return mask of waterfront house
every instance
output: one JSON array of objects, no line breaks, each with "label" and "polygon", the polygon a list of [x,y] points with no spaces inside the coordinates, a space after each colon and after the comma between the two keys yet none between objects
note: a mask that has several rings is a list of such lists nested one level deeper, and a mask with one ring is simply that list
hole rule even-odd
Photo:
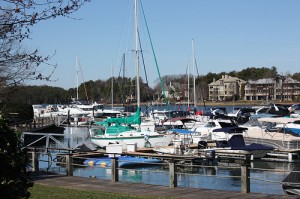
[{"label": "waterfront house", "polygon": [[243,98],[243,94],[242,89],[244,84],[245,86],[246,82],[246,81],[243,80],[236,77],[234,77],[227,75],[222,75],[222,78],[218,80],[214,80],[212,83],[208,84],[209,90],[209,100],[214,101],[224,101],[241,99]]},{"label": "waterfront house", "polygon": [[247,100],[278,100],[289,101],[298,100],[300,95],[300,82],[289,77],[279,78],[281,79],[271,78],[266,78],[255,80],[248,80],[245,86],[245,94],[244,99]]}]

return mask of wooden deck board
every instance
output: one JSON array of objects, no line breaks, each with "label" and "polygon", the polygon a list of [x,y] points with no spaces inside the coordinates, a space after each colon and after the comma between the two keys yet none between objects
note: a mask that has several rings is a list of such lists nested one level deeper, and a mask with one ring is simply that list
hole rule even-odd
[{"label": "wooden deck board", "polygon": [[245,199],[249,198],[254,199],[258,198],[263,199],[295,198],[299,198],[299,196],[277,195],[266,194],[256,193],[249,193],[245,194],[237,192],[220,190],[214,190],[198,188],[180,188],[182,187],[171,188],[164,186],[146,184],[138,183],[124,182],[120,181],[114,183],[108,180],[92,178],[88,178],[72,176],[67,176],[58,174],[42,172],[34,172],[32,176],[33,176],[35,183],[54,186],[58,186],[66,188],[78,189],[85,190],[95,190],[108,192],[128,194],[132,195],[147,196],[154,196],[180,198],[205,198],[209,199],[222,198],[241,198]]}]

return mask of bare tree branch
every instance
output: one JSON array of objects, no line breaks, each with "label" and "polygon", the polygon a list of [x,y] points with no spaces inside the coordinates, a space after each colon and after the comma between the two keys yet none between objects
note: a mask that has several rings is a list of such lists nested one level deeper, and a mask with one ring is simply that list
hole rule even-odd
[{"label": "bare tree branch", "polygon": [[[0,0],[1,4],[0,5],[0,82],[1,88],[15,86],[29,80],[35,79],[40,80],[53,81],[51,78],[57,66],[58,65],[49,63],[50,58],[55,55],[49,56],[40,56],[38,50],[30,51],[24,50],[21,45],[24,40],[29,38],[31,33],[30,30],[36,23],[61,16],[64,17],[68,17],[82,7],[85,3],[91,0],[48,0],[44,1],[34,0]],[[37,69],[42,63],[53,68],[49,76],[37,72]]]}]

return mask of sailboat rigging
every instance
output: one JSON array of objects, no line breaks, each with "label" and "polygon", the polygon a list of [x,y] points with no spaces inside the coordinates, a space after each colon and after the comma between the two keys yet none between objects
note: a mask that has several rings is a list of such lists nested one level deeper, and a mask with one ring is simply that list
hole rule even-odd
[{"label": "sailboat rigging", "polygon": [[79,70],[80,68],[80,71],[82,78],[83,83],[86,97],[86,100],[89,101],[86,87],[85,82],[83,76],[83,74],[79,59],[78,54],[76,56],[76,65],[77,81],[77,96],[76,96],[77,98],[75,99],[79,100],[78,92],[79,88],[79,77],[78,79],[79,75],[78,77]]},{"label": "sailboat rigging", "polygon": [[[137,16],[138,7],[137,0],[134,1],[135,21],[135,49],[136,81],[136,90],[137,110],[135,114],[130,117],[118,118],[109,118],[102,122],[98,122],[94,123],[99,126],[98,127],[90,129],[91,141],[96,145],[100,147],[105,147],[110,144],[121,144],[123,148],[127,147],[127,144],[135,143],[138,148],[146,147],[161,146],[168,146],[173,138],[175,134],[161,134],[157,132],[149,130],[142,130],[140,124],[141,126],[141,117],[140,110],[141,112],[140,99],[140,77],[139,54],[139,48],[138,15]],[[139,126],[136,128],[132,127],[135,123]]]}]

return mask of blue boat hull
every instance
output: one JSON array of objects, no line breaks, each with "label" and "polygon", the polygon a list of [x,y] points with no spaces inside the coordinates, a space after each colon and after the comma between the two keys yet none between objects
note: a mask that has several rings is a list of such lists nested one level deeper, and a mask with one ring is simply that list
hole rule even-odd
[{"label": "blue boat hull", "polygon": [[[141,166],[150,165],[156,163],[161,163],[162,161],[158,159],[152,158],[151,159],[138,157],[125,156],[121,156],[119,157],[118,158],[118,167],[122,168],[122,167]],[[95,165],[103,167],[111,167],[111,164],[112,162],[110,157],[105,157],[101,158],[97,158],[89,159],[85,160],[83,164],[92,166]]]}]

